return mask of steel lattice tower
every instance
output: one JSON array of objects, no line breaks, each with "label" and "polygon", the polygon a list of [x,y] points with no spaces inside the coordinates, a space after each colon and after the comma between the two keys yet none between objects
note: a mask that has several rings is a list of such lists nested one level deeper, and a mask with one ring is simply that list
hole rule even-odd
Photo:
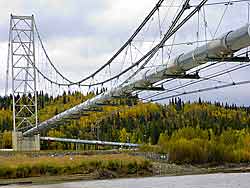
[{"label": "steel lattice tower", "polygon": [[13,106],[13,127],[14,131],[24,131],[32,127],[37,127],[38,122],[37,115],[37,102],[36,79],[35,59],[34,22],[34,16],[17,16],[11,15],[10,24],[10,31],[9,36],[10,58],[12,70],[12,84]]}]

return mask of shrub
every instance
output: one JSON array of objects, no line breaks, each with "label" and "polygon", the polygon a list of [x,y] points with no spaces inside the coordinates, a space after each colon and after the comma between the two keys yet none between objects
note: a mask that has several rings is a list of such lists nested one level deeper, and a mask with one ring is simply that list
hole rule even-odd
[{"label": "shrub", "polygon": [[22,166],[18,166],[16,169],[16,175],[14,175],[18,178],[24,178],[29,176],[31,172],[31,170],[30,166],[25,165],[27,166],[20,165]]},{"label": "shrub", "polygon": [[120,165],[119,161],[113,160],[109,161],[108,162],[107,169],[115,171],[120,168],[121,165]]},{"label": "shrub", "polygon": [[179,163],[200,163],[205,162],[207,161],[205,148],[203,146],[202,148],[201,140],[196,139],[192,140],[188,140],[183,138],[179,139],[179,140],[169,143],[170,146],[169,151],[169,159],[172,161]]},{"label": "shrub", "polygon": [[129,162],[127,166],[128,174],[135,174],[137,171],[137,163],[135,162],[130,162],[130,164]]}]

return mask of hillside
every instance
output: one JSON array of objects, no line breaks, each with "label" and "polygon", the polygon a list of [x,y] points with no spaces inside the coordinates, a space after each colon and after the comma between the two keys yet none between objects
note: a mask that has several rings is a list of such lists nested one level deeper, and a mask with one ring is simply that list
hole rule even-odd
[{"label": "hillside", "polygon": [[[118,99],[111,101],[112,105],[103,107],[103,112],[91,112],[88,116],[84,116],[77,120],[73,120],[69,121],[64,125],[41,134],[53,137],[58,137],[88,139],[96,139],[110,141],[114,141],[138,143],[143,143],[149,145],[155,145],[158,147],[144,147],[159,152],[167,152],[172,151],[171,159],[175,161],[183,161],[183,159],[190,162],[202,162],[224,160],[225,152],[234,151],[234,154],[228,154],[228,160],[243,160],[248,161],[250,158],[250,151],[246,146],[250,145],[250,135],[249,131],[250,121],[250,108],[218,103],[213,104],[199,100],[197,103],[185,103],[178,99],[171,100],[169,105],[163,105],[151,103],[142,103],[135,100],[127,99]],[[86,96],[76,92],[62,95],[54,98],[42,93],[39,94],[39,120],[43,121],[77,104],[86,100],[94,95],[93,92]],[[11,95],[9,98],[0,98],[0,130],[2,134],[2,147],[10,147],[11,143],[10,136],[12,115],[11,108]],[[43,149],[73,149],[75,145],[62,143],[45,143],[41,145]],[[176,154],[177,150],[185,153]],[[219,158],[212,158],[219,154]],[[214,154],[209,153],[213,149]],[[189,154],[195,151],[195,155]]]}]

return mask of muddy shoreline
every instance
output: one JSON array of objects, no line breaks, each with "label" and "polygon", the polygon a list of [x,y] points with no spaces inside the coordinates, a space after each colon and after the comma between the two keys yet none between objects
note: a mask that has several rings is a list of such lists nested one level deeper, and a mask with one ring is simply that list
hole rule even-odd
[{"label": "muddy shoreline", "polygon": [[4,186],[14,184],[24,185],[35,184],[50,184],[66,182],[80,181],[84,181],[106,179],[129,178],[138,178],[160,176],[172,176],[195,175],[203,174],[224,173],[243,173],[250,172],[250,164],[233,164],[213,165],[209,164],[201,165],[191,165],[187,164],[181,165],[165,163],[153,162],[153,175],[147,174],[135,174],[131,175],[117,174],[113,174],[111,177],[109,173],[103,173],[96,171],[90,174],[81,174],[65,175],[51,176],[31,177],[27,178],[9,179],[0,179],[0,186]]}]

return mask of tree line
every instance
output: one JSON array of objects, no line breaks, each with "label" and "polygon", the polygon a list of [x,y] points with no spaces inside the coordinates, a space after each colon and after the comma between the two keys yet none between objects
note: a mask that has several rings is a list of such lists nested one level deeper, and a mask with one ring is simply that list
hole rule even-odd
[{"label": "tree line", "polygon": [[[42,132],[41,135],[45,135],[53,137],[60,137],[82,139],[90,139],[110,141],[128,142],[144,144],[153,146],[156,145],[159,152],[172,152],[171,156],[173,161],[181,160],[174,157],[177,150],[185,151],[185,145],[191,148],[195,148],[195,144],[200,144],[199,148],[212,148],[212,143],[217,147],[223,147],[219,144],[223,142],[225,147],[229,145],[224,142],[226,135],[230,138],[234,138],[234,135],[240,135],[241,141],[235,141],[233,147],[239,146],[242,150],[238,152],[238,156],[244,154],[246,159],[248,155],[243,149],[247,143],[250,123],[250,107],[238,107],[233,104],[221,103],[217,102],[213,103],[200,100],[194,103],[188,102],[184,103],[180,98],[174,98],[170,100],[168,105],[164,105],[155,103],[143,103],[134,98],[127,97],[122,99],[115,99],[100,107],[96,107],[101,110],[95,110],[89,112],[78,119],[65,121],[65,124],[51,130]],[[38,95],[39,123],[94,96],[93,92],[84,95],[78,92],[64,92],[62,96],[53,97],[39,91]],[[7,97],[0,97],[0,131],[2,135],[0,139],[3,147],[10,147],[11,145],[9,130],[12,131],[12,96]],[[76,145],[64,143],[47,143],[42,143],[42,149],[73,149]],[[200,161],[208,161],[212,158],[207,157],[206,160],[204,158]],[[227,151],[236,151],[228,147]],[[221,149],[215,148],[213,152]],[[200,151],[200,153],[206,153],[205,151]],[[211,153],[206,156],[213,156]],[[185,136],[175,136],[181,134]],[[176,154],[176,156],[181,156],[181,154]],[[211,151],[207,150],[207,154]]]}]

